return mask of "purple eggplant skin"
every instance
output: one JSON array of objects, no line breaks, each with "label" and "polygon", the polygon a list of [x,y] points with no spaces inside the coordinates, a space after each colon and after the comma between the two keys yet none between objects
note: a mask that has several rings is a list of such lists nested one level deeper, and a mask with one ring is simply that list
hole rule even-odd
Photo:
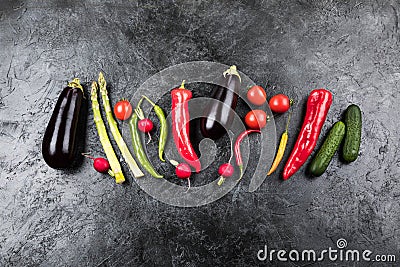
[{"label": "purple eggplant skin", "polygon": [[67,87],[63,89],[58,99],[47,127],[43,138],[42,147],[42,154],[45,161],[51,168],[58,169],[69,168],[76,164],[78,144],[79,133],[78,129],[79,127],[82,104],[84,97],[83,89],[78,79],[74,79]]},{"label": "purple eggplant skin", "polygon": [[202,117],[200,121],[200,129],[203,137],[215,140],[223,136],[232,125],[234,118],[234,113],[237,105],[239,92],[241,84],[241,79],[234,65],[223,73],[223,84],[226,86],[219,86],[214,89],[212,93],[212,99],[219,100],[208,104],[205,109]]}]

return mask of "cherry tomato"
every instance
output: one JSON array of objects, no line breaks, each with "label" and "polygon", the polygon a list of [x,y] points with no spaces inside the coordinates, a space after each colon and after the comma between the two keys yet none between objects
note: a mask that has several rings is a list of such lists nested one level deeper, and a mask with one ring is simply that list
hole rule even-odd
[{"label": "cherry tomato", "polygon": [[115,104],[114,109],[114,114],[117,119],[122,120],[126,120],[131,116],[132,112],[132,107],[129,101],[124,99],[122,99]]},{"label": "cherry tomato", "polygon": [[245,124],[251,129],[259,130],[260,129],[266,126],[267,121],[267,117],[266,113],[262,110],[250,110],[245,117]]},{"label": "cherry tomato", "polygon": [[190,166],[186,163],[181,163],[177,165],[175,171],[176,174],[179,179],[188,179],[191,175],[191,171]]},{"label": "cherry tomato", "polygon": [[283,113],[287,111],[290,107],[290,102],[289,97],[283,94],[277,94],[270,99],[269,104],[270,107],[273,112],[278,113]]},{"label": "cherry tomato", "polygon": [[247,94],[247,98],[249,101],[251,103],[255,105],[259,106],[263,105],[266,101],[266,93],[264,89],[261,86],[255,85],[248,90]]},{"label": "cherry tomato", "polygon": [[152,131],[153,127],[153,123],[150,119],[146,118],[145,119],[139,120],[138,125],[138,129],[142,132],[147,133],[151,131]]}]

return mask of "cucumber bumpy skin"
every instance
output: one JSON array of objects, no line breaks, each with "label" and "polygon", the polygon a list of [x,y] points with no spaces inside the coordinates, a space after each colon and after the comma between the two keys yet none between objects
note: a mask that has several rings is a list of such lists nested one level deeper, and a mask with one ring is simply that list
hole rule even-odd
[{"label": "cucumber bumpy skin", "polygon": [[331,161],[333,156],[338,149],[342,141],[346,131],[346,127],[344,123],[338,120],[333,126],[329,132],[328,135],[320,149],[314,158],[309,168],[309,172],[314,176],[319,176],[323,174]]},{"label": "cucumber bumpy skin", "polygon": [[342,154],[344,160],[349,163],[354,161],[358,158],[359,149],[361,141],[362,117],[360,108],[356,105],[352,104],[346,109],[345,116],[346,133],[345,136]]}]

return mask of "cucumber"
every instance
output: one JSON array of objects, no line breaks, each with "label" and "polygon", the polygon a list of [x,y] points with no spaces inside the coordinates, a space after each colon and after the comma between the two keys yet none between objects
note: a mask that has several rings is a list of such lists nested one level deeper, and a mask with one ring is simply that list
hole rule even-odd
[{"label": "cucumber", "polygon": [[346,126],[346,131],[343,148],[342,153],[343,158],[347,163],[352,162],[356,160],[358,156],[361,139],[362,117],[360,108],[356,105],[352,104],[346,109],[344,122]]},{"label": "cucumber", "polygon": [[337,121],[333,126],[329,132],[327,137],[311,163],[309,167],[309,172],[314,176],[319,176],[323,174],[327,168],[333,156],[338,149],[345,135],[346,129],[346,125],[341,121]]}]

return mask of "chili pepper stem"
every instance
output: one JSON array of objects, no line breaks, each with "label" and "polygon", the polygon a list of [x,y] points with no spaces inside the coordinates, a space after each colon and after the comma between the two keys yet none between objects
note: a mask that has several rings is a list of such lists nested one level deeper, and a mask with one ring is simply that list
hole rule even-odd
[{"label": "chili pepper stem", "polygon": [[285,132],[288,133],[288,129],[291,118],[293,108],[292,110],[291,107],[293,106],[294,100],[292,99],[289,100],[289,105],[290,111],[288,117],[287,124],[286,122]]},{"label": "chili pepper stem", "polygon": [[143,98],[144,100],[143,95],[142,97],[139,101],[137,105],[137,107],[140,107],[142,102],[143,102]]},{"label": "chili pepper stem", "polygon": [[154,107],[156,104],[146,96],[144,95],[143,94],[141,99],[138,104],[138,106],[141,100],[142,102],[142,99],[145,99],[147,101]]},{"label": "chili pepper stem", "polygon": [[187,80],[183,80],[180,87],[178,88],[183,89],[185,89],[184,85],[186,81]]},{"label": "chili pepper stem", "polygon": [[240,175],[237,181],[240,181],[242,179],[243,175],[243,165],[239,165],[238,168],[239,166]]}]

